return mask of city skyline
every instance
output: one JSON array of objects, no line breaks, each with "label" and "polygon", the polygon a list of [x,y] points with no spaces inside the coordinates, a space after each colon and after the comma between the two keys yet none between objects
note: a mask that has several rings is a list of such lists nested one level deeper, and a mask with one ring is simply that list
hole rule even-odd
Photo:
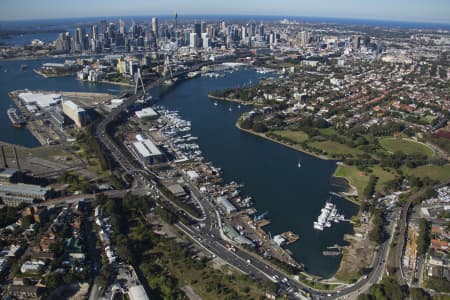
[{"label": "city skyline", "polygon": [[85,0],[69,3],[50,0],[44,0],[37,2],[25,0],[4,0],[0,6],[0,20],[54,19],[86,17],[119,16],[168,15],[172,14],[176,11],[181,15],[251,15],[341,18],[387,20],[417,22],[427,22],[450,23],[450,3],[444,0],[433,0],[425,2],[418,0],[409,1],[403,0],[392,3],[386,0],[365,3],[361,1],[351,0],[339,1],[324,0],[312,4],[307,1],[282,0],[277,2],[261,0],[263,1],[250,0],[243,2],[232,0],[226,2],[199,0],[194,4],[178,0],[170,0],[158,3],[139,0],[128,1],[127,3],[118,2],[113,5],[109,1],[101,0],[94,3]]}]

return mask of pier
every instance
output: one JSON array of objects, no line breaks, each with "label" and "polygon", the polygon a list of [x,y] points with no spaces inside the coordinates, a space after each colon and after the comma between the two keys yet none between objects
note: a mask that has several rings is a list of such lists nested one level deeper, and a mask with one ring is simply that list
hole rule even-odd
[{"label": "pier", "polygon": [[289,245],[299,240],[299,235],[291,231],[287,231],[280,234],[282,237],[286,239],[286,244]]}]

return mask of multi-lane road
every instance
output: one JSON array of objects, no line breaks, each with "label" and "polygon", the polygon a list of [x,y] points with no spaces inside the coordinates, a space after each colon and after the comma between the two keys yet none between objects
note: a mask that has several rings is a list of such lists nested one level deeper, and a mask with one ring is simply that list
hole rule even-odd
[{"label": "multi-lane road", "polygon": [[[196,200],[200,202],[204,215],[199,223],[188,226],[181,224],[176,225],[187,235],[215,257],[219,257],[229,264],[252,277],[262,279],[268,279],[279,282],[283,289],[293,298],[298,290],[308,291],[314,299],[351,299],[365,291],[373,284],[379,281],[385,269],[385,263],[389,248],[388,241],[384,242],[379,248],[375,255],[372,271],[357,282],[342,289],[330,291],[321,291],[312,289],[300,282],[294,280],[288,275],[259,256],[241,249],[235,252],[231,251],[226,247],[229,242],[221,231],[221,218],[212,200],[198,191],[194,185],[190,184],[191,188]],[[169,201],[163,194],[156,190],[155,180],[148,180],[141,173],[147,173],[150,179],[154,176],[142,168],[138,168],[132,161],[131,155],[123,153],[107,134],[106,130],[109,124],[118,117],[120,113],[124,111],[134,103],[138,98],[143,96],[142,92],[131,96],[120,106],[107,115],[96,127],[95,136],[103,145],[105,149],[125,172],[146,185],[153,188],[154,193]],[[167,78],[165,78],[147,85],[147,90],[157,86]],[[203,64],[199,64],[186,71],[180,72],[175,76],[199,69]],[[391,222],[386,229],[391,232],[395,222]]]}]

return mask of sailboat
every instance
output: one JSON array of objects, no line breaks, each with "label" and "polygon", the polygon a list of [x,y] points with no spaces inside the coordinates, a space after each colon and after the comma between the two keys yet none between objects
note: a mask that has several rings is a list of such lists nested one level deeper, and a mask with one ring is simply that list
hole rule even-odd
[{"label": "sailboat", "polygon": [[301,161],[299,160],[298,164],[298,168],[301,168]]},{"label": "sailboat", "polygon": [[231,105],[229,108],[230,113],[232,110]]}]

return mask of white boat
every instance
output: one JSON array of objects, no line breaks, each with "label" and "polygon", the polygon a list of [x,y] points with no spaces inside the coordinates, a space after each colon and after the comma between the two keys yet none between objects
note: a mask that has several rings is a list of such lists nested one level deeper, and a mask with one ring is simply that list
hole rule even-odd
[{"label": "white boat", "polygon": [[214,101],[214,105],[217,106],[218,105],[217,100],[215,103]]},{"label": "white boat", "polygon": [[301,161],[299,160],[298,164],[298,168],[301,168]]},{"label": "white boat", "polygon": [[232,108],[230,106],[229,109],[230,113],[232,110]]},{"label": "white boat", "polygon": [[314,222],[314,229],[321,230],[323,230],[323,225],[317,222]]}]

